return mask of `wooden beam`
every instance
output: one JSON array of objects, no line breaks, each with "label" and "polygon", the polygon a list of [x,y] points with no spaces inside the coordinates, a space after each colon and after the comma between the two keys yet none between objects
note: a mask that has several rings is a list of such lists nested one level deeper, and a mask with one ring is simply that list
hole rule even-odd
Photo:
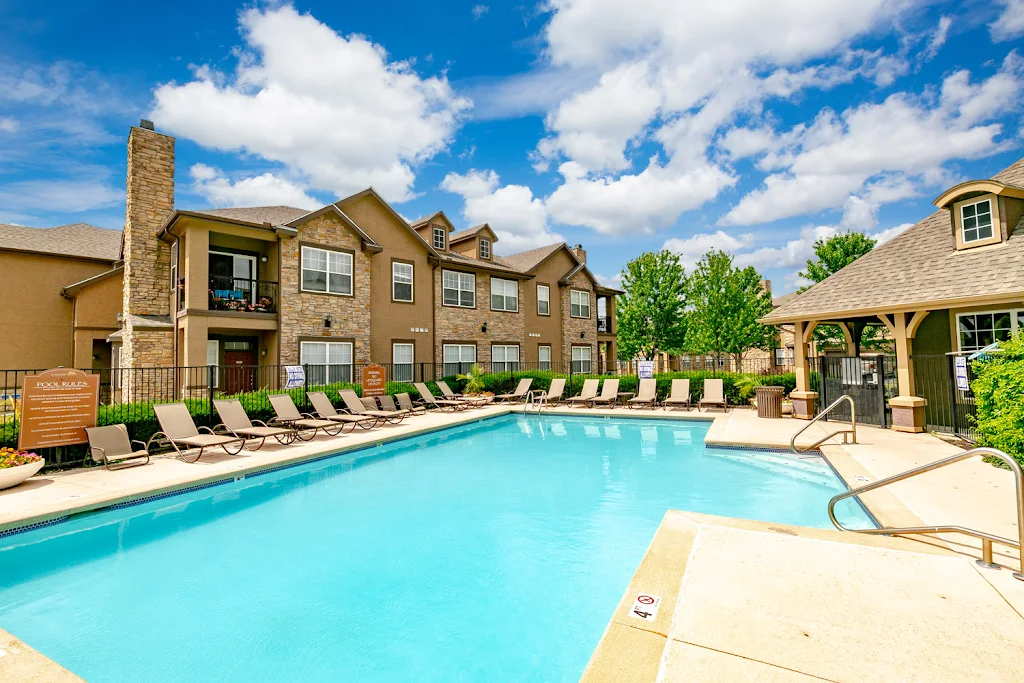
[{"label": "wooden beam", "polygon": [[890,334],[894,337],[896,336],[896,327],[894,323],[889,320],[886,314],[878,314],[877,318],[884,323]]},{"label": "wooden beam", "polygon": [[815,328],[819,325],[819,321],[807,321],[804,325],[802,340],[805,345],[809,343],[811,339],[811,336]]},{"label": "wooden beam", "polygon": [[845,322],[834,323],[839,327],[843,334],[845,339],[846,349],[848,355],[857,355],[855,348],[856,344],[855,345],[854,337],[847,323]]},{"label": "wooden beam", "polygon": [[917,330],[925,318],[929,313],[929,311],[916,311],[907,326],[907,337],[911,339],[915,338]]}]

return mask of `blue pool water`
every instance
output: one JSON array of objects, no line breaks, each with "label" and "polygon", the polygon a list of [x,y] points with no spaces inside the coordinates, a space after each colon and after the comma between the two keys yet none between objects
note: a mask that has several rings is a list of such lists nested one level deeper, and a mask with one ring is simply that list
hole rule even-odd
[{"label": "blue pool water", "polygon": [[[0,540],[0,626],[89,681],[573,681],[578,679],[667,508],[827,528],[826,502],[843,488],[826,464],[771,454],[705,448],[703,423],[572,417],[506,416],[119,510],[108,510]],[[855,503],[845,510],[848,524],[870,523]]]}]

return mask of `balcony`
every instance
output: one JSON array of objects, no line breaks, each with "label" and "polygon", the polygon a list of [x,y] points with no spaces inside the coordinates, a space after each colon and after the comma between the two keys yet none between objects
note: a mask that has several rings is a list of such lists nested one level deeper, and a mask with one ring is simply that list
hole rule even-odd
[{"label": "balcony", "polygon": [[209,310],[264,313],[277,313],[278,283],[274,282],[226,276],[210,276],[209,281]]},{"label": "balcony", "polygon": [[597,333],[612,333],[612,320],[610,317],[602,316],[598,316],[596,320],[597,320]]}]

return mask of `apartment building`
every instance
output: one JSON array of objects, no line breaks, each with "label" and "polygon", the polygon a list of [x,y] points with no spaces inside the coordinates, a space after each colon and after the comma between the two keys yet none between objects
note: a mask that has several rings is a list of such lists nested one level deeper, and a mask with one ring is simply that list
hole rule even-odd
[{"label": "apartment building", "polygon": [[[615,358],[615,289],[601,286],[587,268],[584,248],[560,243],[504,257],[495,252],[499,239],[487,224],[459,231],[442,211],[409,223],[371,188],[312,211],[284,206],[190,210],[174,206],[174,138],[159,133],[145,120],[129,134],[126,215],[119,260],[106,266],[113,281],[106,290],[109,297],[119,297],[119,328],[108,336],[113,367],[316,365],[333,380],[354,377],[356,366],[370,362],[393,364],[394,379],[411,379],[416,364],[444,364],[444,370],[459,371],[478,361],[497,368],[574,366],[577,371],[590,371]],[[224,379],[227,390],[243,390],[257,379],[243,372]]]}]

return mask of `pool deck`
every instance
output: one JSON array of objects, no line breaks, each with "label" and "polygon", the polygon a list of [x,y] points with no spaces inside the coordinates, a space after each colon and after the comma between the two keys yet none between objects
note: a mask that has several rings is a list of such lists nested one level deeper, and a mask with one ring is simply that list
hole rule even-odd
[{"label": "pool deck", "polygon": [[[655,683],[683,680],[1013,680],[1024,648],[1024,582],[1013,579],[1010,571],[979,568],[973,561],[981,552],[971,540],[952,536],[911,540],[754,522],[669,510],[589,664],[582,680]],[[0,492],[0,531],[59,521],[69,515],[290,464],[297,464],[341,451],[359,449],[520,410],[510,406],[493,406],[456,413],[429,413],[395,425],[287,446],[269,443],[261,450],[234,456],[212,453],[192,465],[168,455],[155,457],[150,465],[112,472],[97,468],[39,475],[20,486]],[[1011,474],[974,459],[863,496],[866,507],[884,525],[959,524],[1016,539],[1013,481]],[[957,452],[958,448],[929,435],[859,427],[857,444],[824,445],[821,453],[851,488]],[[707,445],[787,448],[792,434],[806,423],[788,418],[766,421],[747,409],[708,413],[656,410],[553,408],[544,413],[714,421],[706,438]],[[0,680],[77,680],[73,675],[0,630]],[[628,616],[639,592],[657,594],[663,601],[653,622]],[[996,545],[996,563],[1017,567],[1016,553]],[[805,436],[809,443],[835,427],[818,423]]]}]

